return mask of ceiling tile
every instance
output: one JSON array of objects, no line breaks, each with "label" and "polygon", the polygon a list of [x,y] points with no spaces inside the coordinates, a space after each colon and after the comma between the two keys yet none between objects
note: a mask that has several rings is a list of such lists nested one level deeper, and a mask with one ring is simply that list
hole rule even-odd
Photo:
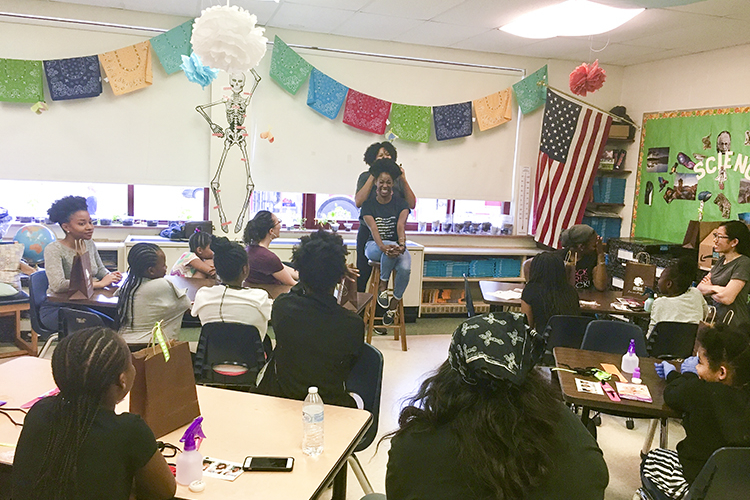
[{"label": "ceiling tile", "polygon": [[336,28],[354,15],[352,11],[315,6],[288,3],[284,2],[278,9],[267,25],[274,27],[324,33],[330,33]]},{"label": "ceiling tile", "polygon": [[452,48],[498,53],[515,54],[523,53],[523,48],[537,41],[515,36],[495,29],[488,29],[488,30],[473,37],[451,44]]},{"label": "ceiling tile", "polygon": [[386,15],[390,14],[411,19],[428,20],[446,11],[463,3],[463,0],[372,0],[366,7],[362,8],[363,12],[375,13]]},{"label": "ceiling tile", "polygon": [[498,1],[476,0],[466,0],[461,4],[433,18],[432,20],[445,23],[492,28],[503,26],[520,15],[537,8],[558,3],[560,0],[508,0]]},{"label": "ceiling tile", "polygon": [[649,36],[628,41],[627,45],[658,47],[666,49],[679,49],[694,53],[742,44],[750,43],[750,33],[745,22],[724,18],[717,18],[707,17],[698,25],[690,29],[682,29],[661,31]]},{"label": "ceiling tile", "polygon": [[288,3],[305,5],[319,7],[331,8],[345,10],[358,11],[373,0],[281,0],[281,4],[288,4]]},{"label": "ceiling tile", "polygon": [[688,53],[684,51],[675,49],[673,50],[665,50],[657,49],[657,52],[629,56],[619,59],[614,59],[609,63],[624,66],[626,66],[662,60],[688,55]]},{"label": "ceiling tile", "polygon": [[385,40],[390,40],[397,36],[402,34],[422,23],[418,20],[360,12],[356,12],[330,33],[338,35]]},{"label": "ceiling tile", "polygon": [[705,0],[688,5],[668,8],[668,10],[706,15],[734,17],[738,15],[743,16],[742,18],[748,18],[750,15],[750,3],[746,0]]},{"label": "ceiling tile", "polygon": [[488,31],[484,28],[463,26],[434,22],[435,21],[426,21],[392,39],[393,41],[436,46],[449,46]]}]

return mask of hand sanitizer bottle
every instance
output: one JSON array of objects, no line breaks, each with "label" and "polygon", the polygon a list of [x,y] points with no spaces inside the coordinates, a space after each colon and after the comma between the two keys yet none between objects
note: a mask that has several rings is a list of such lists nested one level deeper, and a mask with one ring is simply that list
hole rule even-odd
[{"label": "hand sanitizer bottle", "polygon": [[631,339],[629,347],[627,353],[623,356],[621,364],[621,370],[626,373],[633,373],[635,369],[639,366],[639,360],[635,352],[635,339]]}]

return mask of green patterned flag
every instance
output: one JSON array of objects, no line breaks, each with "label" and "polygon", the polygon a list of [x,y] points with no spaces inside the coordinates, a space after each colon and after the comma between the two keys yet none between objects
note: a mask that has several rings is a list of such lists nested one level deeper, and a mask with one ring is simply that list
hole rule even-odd
[{"label": "green patterned flag", "polygon": [[411,141],[427,143],[430,137],[431,107],[427,106],[416,106],[393,103],[391,109],[389,119],[391,123],[392,132],[401,139]]},{"label": "green patterned flag", "polygon": [[151,39],[151,45],[155,52],[160,62],[167,74],[172,74],[180,70],[180,66],[182,63],[182,55],[190,56],[192,52],[191,38],[192,34],[193,19],[174,28]]},{"label": "green patterned flag", "polygon": [[547,94],[548,72],[547,65],[546,65],[512,86],[515,93],[517,101],[523,114],[530,113],[545,103]]},{"label": "green patterned flag", "polygon": [[278,36],[275,36],[270,71],[270,76],[283,88],[288,92],[292,94],[296,93],[309,76],[312,70],[312,65],[306,61],[293,50],[286,45]]},{"label": "green patterned flag", "polygon": [[0,59],[0,101],[10,102],[33,103],[44,100],[43,85],[43,74],[42,61],[33,61],[9,59]]}]

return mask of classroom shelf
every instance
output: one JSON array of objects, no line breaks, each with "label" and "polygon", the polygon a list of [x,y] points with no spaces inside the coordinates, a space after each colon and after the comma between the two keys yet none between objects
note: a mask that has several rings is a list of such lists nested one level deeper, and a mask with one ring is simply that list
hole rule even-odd
[{"label": "classroom shelf", "polygon": [[[470,282],[489,281],[512,282],[525,282],[525,278],[519,277],[500,278],[496,277],[469,277],[466,279]],[[440,282],[451,283],[462,283],[464,279],[463,277],[458,278],[454,277],[432,277],[424,276],[421,280],[425,283],[436,283]]]},{"label": "classroom shelf", "polygon": [[609,170],[599,168],[596,175],[604,177],[608,176],[613,177],[626,177],[633,173],[631,170],[617,170],[613,169]]}]

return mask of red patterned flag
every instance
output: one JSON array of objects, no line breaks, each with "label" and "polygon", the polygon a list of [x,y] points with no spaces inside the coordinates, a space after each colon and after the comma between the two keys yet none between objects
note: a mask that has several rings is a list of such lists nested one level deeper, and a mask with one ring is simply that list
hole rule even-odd
[{"label": "red patterned flag", "polygon": [[391,103],[356,91],[352,89],[349,89],[346,99],[343,122],[356,128],[381,135],[385,133],[386,122],[390,113]]},{"label": "red patterned flag", "polygon": [[581,222],[600,158],[607,140],[612,118],[587,106],[576,104],[548,89],[536,176],[536,192],[534,202],[534,232],[536,241],[557,248],[561,231],[573,225]]}]

